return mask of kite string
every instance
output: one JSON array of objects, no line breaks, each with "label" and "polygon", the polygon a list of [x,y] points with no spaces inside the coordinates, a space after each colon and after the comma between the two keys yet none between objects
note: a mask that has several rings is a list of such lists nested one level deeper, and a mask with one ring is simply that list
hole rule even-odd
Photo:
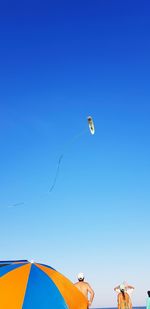
[{"label": "kite string", "polygon": [[51,192],[55,186],[59,172],[61,162],[63,158],[63,154],[61,154],[59,158],[57,167],[55,175],[51,188],[50,187],[49,192]]},{"label": "kite string", "polygon": [[[53,192],[52,191],[54,188],[56,184],[59,173],[61,163],[64,156],[64,154],[67,150],[66,151],[62,153],[59,157],[57,166],[56,171],[54,178],[54,179],[51,186],[49,190],[49,192]],[[85,129],[83,130],[78,134],[74,137],[73,137],[69,143],[67,143],[67,145],[66,149],[68,149],[70,146],[71,145],[78,139],[83,135],[85,134],[87,130]]]},{"label": "kite string", "polygon": [[[59,175],[60,166],[64,156],[64,153],[66,153],[69,147],[77,140],[83,135],[86,133],[86,129],[83,130],[72,138],[66,145],[67,145],[67,146],[64,152],[59,156],[57,166],[56,171],[53,182],[49,190],[49,194],[53,190],[56,184],[57,180],[57,179]],[[8,206],[8,208],[12,208],[24,205],[26,203],[22,202],[19,202],[21,203],[16,203],[12,205]]]}]

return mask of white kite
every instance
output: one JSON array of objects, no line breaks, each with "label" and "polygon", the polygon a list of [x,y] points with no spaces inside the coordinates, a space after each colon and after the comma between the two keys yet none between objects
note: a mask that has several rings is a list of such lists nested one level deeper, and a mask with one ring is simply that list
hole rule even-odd
[{"label": "white kite", "polygon": [[[63,152],[59,157],[56,171],[54,179],[52,184],[49,190],[50,193],[54,188],[55,187],[58,176],[59,175],[60,165],[64,156]],[[87,118],[90,131],[92,135],[94,135],[95,131],[94,123],[92,118],[93,117],[89,116]],[[70,141],[75,142],[73,141],[81,137],[82,134],[86,132],[85,130],[79,134],[72,139],[72,140]],[[70,145],[70,142],[69,143]]]},{"label": "white kite", "polygon": [[92,135],[94,135],[95,131],[94,123],[92,117],[90,116],[89,115],[87,119],[88,119],[89,128]]}]

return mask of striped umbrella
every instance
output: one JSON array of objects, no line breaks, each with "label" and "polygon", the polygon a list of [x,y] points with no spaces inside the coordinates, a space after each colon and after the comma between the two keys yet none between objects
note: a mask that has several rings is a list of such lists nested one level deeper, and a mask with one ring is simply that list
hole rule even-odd
[{"label": "striped umbrella", "polygon": [[65,277],[61,274],[52,268],[46,265],[37,263],[31,263],[26,260],[21,260],[19,261],[4,261],[0,262],[0,308],[5,309],[87,309],[87,301],[83,294]]}]

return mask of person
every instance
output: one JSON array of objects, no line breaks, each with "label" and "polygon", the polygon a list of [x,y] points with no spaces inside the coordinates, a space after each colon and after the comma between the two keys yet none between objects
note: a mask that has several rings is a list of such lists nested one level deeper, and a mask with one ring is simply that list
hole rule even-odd
[{"label": "person", "polygon": [[146,309],[150,309],[150,291],[147,291],[148,297],[147,298]]},{"label": "person", "polygon": [[[88,302],[88,307],[91,306],[92,303],[94,298],[94,292],[90,285],[88,284],[90,283],[85,282],[84,279],[84,275],[83,273],[79,273],[77,277],[78,277],[78,282],[77,282],[74,284],[78,290],[82,293],[83,293],[86,298]],[[89,299],[89,295],[90,293],[90,297]]]},{"label": "person", "polygon": [[131,295],[134,289],[134,287],[130,285],[126,282],[125,281],[120,285],[118,285],[118,286],[114,288],[114,292],[115,290],[118,294],[120,291],[120,287],[124,287],[122,288],[126,291],[124,292],[127,292],[131,298]]},{"label": "person", "polygon": [[132,309],[132,305],[130,297],[126,291],[125,292],[125,288],[122,284],[122,286],[120,286],[120,291],[118,295],[118,309]]}]

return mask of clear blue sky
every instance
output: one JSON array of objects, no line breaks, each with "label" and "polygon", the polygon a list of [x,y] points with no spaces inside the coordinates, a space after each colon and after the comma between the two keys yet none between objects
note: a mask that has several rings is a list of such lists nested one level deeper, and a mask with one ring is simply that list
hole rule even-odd
[{"label": "clear blue sky", "polygon": [[[1,219],[0,234],[1,259],[17,259],[26,258],[50,264],[74,281],[78,272],[83,271],[96,292],[94,306],[116,306],[116,296],[113,291],[114,286],[125,280],[136,287],[133,298],[133,305],[144,305],[150,277],[149,260],[150,252],[149,241],[150,192],[149,188],[150,180],[150,54],[150,5],[148,1],[103,1],[99,0],[87,1],[65,1],[7,2],[0,9],[0,155],[0,201]],[[54,178],[59,156],[63,152],[64,156],[55,188],[51,193],[47,193]],[[94,117],[96,132],[93,137],[89,133],[86,119],[89,114]],[[25,204],[12,208],[8,206],[21,202]],[[80,137],[74,138],[84,132]]]}]

